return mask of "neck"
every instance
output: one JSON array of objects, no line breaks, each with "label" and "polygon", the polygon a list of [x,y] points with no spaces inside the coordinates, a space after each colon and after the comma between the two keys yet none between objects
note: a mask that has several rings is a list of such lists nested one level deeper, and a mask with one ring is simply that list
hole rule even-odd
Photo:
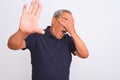
[{"label": "neck", "polygon": [[54,26],[51,26],[50,29],[51,34],[54,36],[55,36],[54,33],[55,35],[55,30]]}]

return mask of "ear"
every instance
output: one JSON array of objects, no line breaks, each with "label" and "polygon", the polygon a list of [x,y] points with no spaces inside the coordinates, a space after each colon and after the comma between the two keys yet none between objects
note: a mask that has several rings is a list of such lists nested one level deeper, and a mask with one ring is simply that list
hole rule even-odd
[{"label": "ear", "polygon": [[56,20],[57,19],[53,17],[52,20],[52,26],[55,22]]}]

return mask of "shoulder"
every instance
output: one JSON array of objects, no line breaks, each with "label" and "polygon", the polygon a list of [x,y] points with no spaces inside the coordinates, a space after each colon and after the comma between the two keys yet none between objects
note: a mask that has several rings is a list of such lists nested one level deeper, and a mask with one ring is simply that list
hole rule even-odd
[{"label": "shoulder", "polygon": [[71,40],[71,36],[69,34],[65,34],[64,37],[64,38],[69,40],[70,38]]},{"label": "shoulder", "polygon": [[30,34],[27,38],[32,37],[30,38],[40,37],[43,35],[38,33],[32,33],[34,34]]},{"label": "shoulder", "polygon": [[42,35],[37,33],[32,33],[34,34],[30,34],[25,40],[27,42],[35,42],[39,40],[40,40],[40,39]]},{"label": "shoulder", "polygon": [[64,36],[65,40],[67,40],[69,44],[73,43],[73,37],[72,39],[71,35],[67,34]]}]

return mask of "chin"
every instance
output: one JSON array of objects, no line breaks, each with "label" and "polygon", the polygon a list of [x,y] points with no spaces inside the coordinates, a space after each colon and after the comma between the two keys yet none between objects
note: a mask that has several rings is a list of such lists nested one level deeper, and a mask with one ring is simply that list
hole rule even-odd
[{"label": "chin", "polygon": [[59,39],[59,40],[63,38],[57,38],[55,39]]},{"label": "chin", "polygon": [[64,37],[56,37],[56,39],[62,39]]}]

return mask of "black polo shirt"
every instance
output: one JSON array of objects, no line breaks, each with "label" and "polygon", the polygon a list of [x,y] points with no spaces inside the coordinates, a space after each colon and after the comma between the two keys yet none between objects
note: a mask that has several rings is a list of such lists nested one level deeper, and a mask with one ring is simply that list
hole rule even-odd
[{"label": "black polo shirt", "polygon": [[75,50],[75,47],[71,37],[67,34],[61,39],[56,39],[50,32],[50,26],[49,26],[45,29],[45,33],[44,35],[35,33],[36,34],[32,34],[26,38],[26,49],[29,49],[31,53],[32,72],[32,80],[69,80],[69,74],[70,66],[72,58],[71,52],[72,54]]}]

